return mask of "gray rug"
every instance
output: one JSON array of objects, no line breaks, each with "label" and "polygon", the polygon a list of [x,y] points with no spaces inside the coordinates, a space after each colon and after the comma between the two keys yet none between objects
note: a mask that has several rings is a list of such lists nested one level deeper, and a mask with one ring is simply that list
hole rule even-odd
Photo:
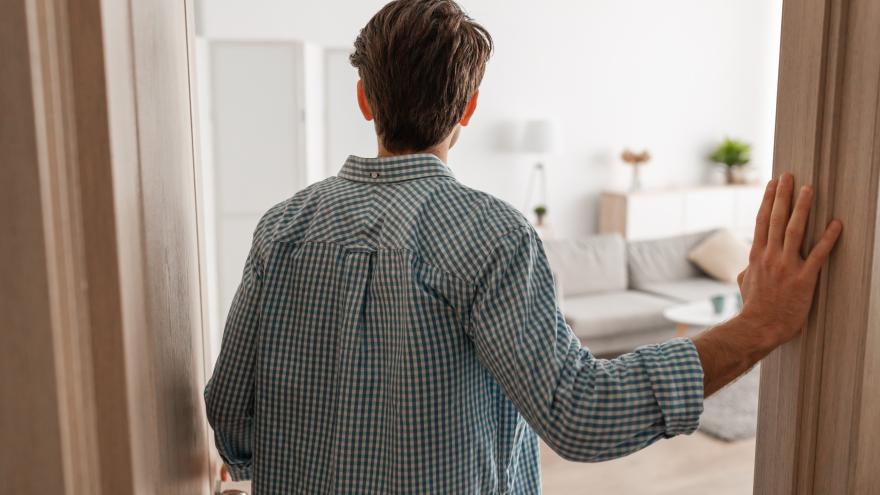
[{"label": "gray rug", "polygon": [[700,431],[722,440],[733,441],[754,437],[756,433],[758,404],[758,392],[760,373],[759,365],[755,367],[737,380],[712,396],[704,402],[704,411],[700,419]]}]

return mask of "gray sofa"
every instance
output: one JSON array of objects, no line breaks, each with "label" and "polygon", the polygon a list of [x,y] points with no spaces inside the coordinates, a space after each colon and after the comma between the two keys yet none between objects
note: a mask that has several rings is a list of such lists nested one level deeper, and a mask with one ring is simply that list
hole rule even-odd
[{"label": "gray sofa", "polygon": [[668,307],[682,303],[707,299],[715,295],[735,293],[738,289],[735,284],[722,283],[709,277],[687,259],[688,253],[711,232],[700,233],[661,239],[626,243],[619,235],[601,235],[578,239],[545,241],[544,246],[556,279],[559,301],[566,318],[575,333],[594,354],[607,355],[629,351],[640,345],[664,341],[674,336],[674,324],[665,319],[662,313]]}]

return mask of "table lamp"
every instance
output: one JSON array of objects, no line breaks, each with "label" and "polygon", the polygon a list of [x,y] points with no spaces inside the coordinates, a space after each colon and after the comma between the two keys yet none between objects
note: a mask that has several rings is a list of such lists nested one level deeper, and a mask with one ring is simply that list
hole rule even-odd
[{"label": "table lamp", "polygon": [[[534,119],[526,122],[523,139],[523,151],[538,155],[539,159],[532,169],[528,184],[525,211],[533,210],[536,215],[536,226],[543,226],[543,218],[547,211],[546,206],[546,184],[545,167],[541,158],[555,151],[558,145],[556,127],[552,121],[544,119]],[[537,199],[533,198],[537,191]]]}]

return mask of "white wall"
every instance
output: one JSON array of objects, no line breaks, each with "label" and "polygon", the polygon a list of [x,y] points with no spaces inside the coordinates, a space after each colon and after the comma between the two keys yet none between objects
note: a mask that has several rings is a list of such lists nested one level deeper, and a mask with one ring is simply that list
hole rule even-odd
[{"label": "white wall", "polygon": [[[564,148],[548,161],[549,217],[557,233],[571,236],[595,231],[597,194],[601,189],[626,187],[629,171],[616,158],[623,147],[648,148],[655,159],[645,170],[644,181],[648,187],[702,182],[710,169],[705,158],[712,144],[727,135],[753,142],[753,162],[769,175],[773,136],[776,71],[782,0],[580,0],[545,0],[539,3],[523,0],[461,0],[465,8],[493,34],[497,47],[482,86],[478,112],[449,161],[461,182],[497,195],[519,207],[523,202],[532,158],[505,147],[510,131],[529,117],[550,117],[560,123]],[[302,39],[332,47],[349,48],[359,29],[385,0],[254,0],[211,0],[200,6],[198,26],[201,35],[221,38]],[[353,137],[353,143],[369,139],[370,124],[358,123],[365,136]],[[336,160],[350,151],[331,149],[325,155]],[[355,105],[353,86],[347,104]]]},{"label": "white wall", "polygon": [[303,43],[303,103],[304,111],[303,128],[305,140],[306,180],[310,184],[328,176],[325,140],[325,121],[326,111],[325,51],[322,46],[312,43]]},{"label": "white wall", "polygon": [[357,104],[355,94],[358,77],[356,71],[349,65],[349,48],[340,48],[325,50],[326,100],[326,151],[328,175],[335,174],[350,154],[361,156],[376,156],[377,140],[371,123],[364,120]]}]

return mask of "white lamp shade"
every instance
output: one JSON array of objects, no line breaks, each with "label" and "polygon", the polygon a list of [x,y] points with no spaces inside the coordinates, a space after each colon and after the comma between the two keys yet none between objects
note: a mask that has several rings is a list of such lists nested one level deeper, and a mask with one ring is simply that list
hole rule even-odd
[{"label": "white lamp shade", "polygon": [[537,153],[552,153],[556,148],[558,144],[557,133],[556,127],[552,121],[548,120],[529,120],[525,126],[523,147],[526,152]]}]

